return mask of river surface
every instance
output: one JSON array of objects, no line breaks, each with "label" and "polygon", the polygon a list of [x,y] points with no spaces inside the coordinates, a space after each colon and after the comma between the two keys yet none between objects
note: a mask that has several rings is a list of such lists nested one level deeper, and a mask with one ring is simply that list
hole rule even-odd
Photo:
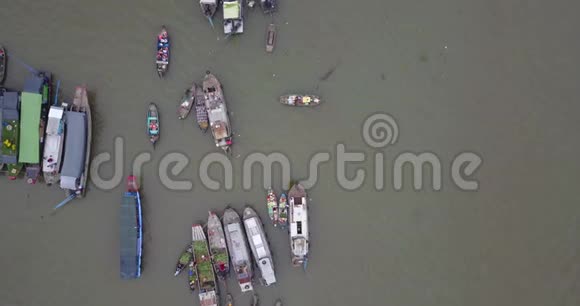
[{"label": "river surface", "polygon": [[[185,276],[173,277],[174,262],[190,237],[190,224],[207,220],[207,210],[223,211],[227,203],[240,211],[246,203],[255,206],[264,222],[274,255],[278,282],[272,287],[255,286],[262,305],[272,305],[278,297],[287,305],[539,305],[580,305],[580,210],[578,188],[580,169],[578,131],[580,60],[578,2],[568,1],[408,1],[280,0],[280,10],[273,18],[279,29],[275,53],[265,54],[265,29],[271,18],[256,9],[246,11],[245,34],[226,40],[220,28],[221,10],[213,30],[201,15],[197,3],[188,0],[58,1],[5,0],[0,2],[0,41],[13,57],[9,65],[6,87],[20,89],[28,72],[15,58],[37,69],[51,71],[62,83],[63,99],[70,99],[75,85],[88,84],[94,113],[94,154],[113,151],[115,136],[124,138],[123,176],[129,175],[133,158],[143,152],[151,152],[151,161],[143,167],[141,177],[145,215],[144,273],[139,281],[119,280],[119,206],[125,183],[106,191],[91,183],[85,199],[75,201],[52,215],[52,207],[64,197],[59,188],[3,179],[0,186],[0,306],[200,305],[196,297],[189,292]],[[317,184],[309,189],[312,244],[310,263],[306,272],[290,267],[288,236],[267,222],[262,174],[257,166],[250,175],[255,181],[249,190],[243,188],[243,159],[253,152],[285,154],[291,163],[292,179],[307,179],[310,159],[317,152],[329,152],[331,160],[320,165]],[[179,98],[193,80],[200,82],[205,70],[210,70],[222,80],[235,134],[233,155],[234,189],[214,191],[204,187],[197,170],[204,155],[217,151],[209,134],[201,134],[190,118],[182,122],[174,118]],[[436,154],[441,164],[441,190],[433,190],[430,167],[425,167],[422,191],[413,190],[412,167],[404,167],[403,188],[395,188],[395,160],[404,152]],[[174,191],[164,187],[157,174],[164,154],[180,151],[192,160],[178,178],[193,180],[193,191]],[[365,118],[374,113],[387,113],[395,119],[399,133],[390,145],[375,148],[364,141],[362,130]],[[464,191],[452,180],[452,162],[461,152],[473,152],[484,161],[473,174],[464,178],[479,181],[478,191]],[[344,172],[352,180],[358,168],[367,171],[364,185],[352,191],[340,186],[337,145],[366,154],[363,162],[349,164]],[[162,23],[168,27],[172,40],[170,69],[165,79],[158,79],[153,64],[155,37]],[[277,96],[292,92],[317,93],[325,102],[315,109],[297,109],[280,106]],[[162,137],[153,151],[145,136],[145,112],[151,100],[160,106]],[[375,189],[375,156],[383,153],[384,189]],[[237,305],[248,305],[251,295],[242,295],[233,280],[227,285]],[[280,168],[276,166],[271,184],[279,192],[283,187]],[[113,177],[113,164],[107,163],[98,171],[103,178]],[[222,180],[220,167],[210,167],[211,177]]]}]

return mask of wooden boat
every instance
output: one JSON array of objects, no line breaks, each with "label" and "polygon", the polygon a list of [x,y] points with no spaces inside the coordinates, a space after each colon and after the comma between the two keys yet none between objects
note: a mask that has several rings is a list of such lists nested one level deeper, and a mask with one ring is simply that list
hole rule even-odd
[{"label": "wooden boat", "polygon": [[201,10],[203,14],[208,20],[209,21],[211,26],[213,27],[213,18],[218,8],[218,6],[219,0],[200,0],[200,4]]},{"label": "wooden boat", "polygon": [[147,117],[147,132],[149,139],[154,148],[160,136],[160,126],[159,115],[157,107],[154,103],[150,103],[148,110]]},{"label": "wooden boat", "polygon": [[262,226],[262,223],[255,210],[250,207],[246,207],[244,210],[243,215],[244,224],[250,247],[257,266],[260,269],[262,278],[265,285],[269,286],[276,283],[276,279],[272,257],[266,236]]},{"label": "wooden boat", "polygon": [[195,102],[197,85],[194,83],[192,83],[192,86],[186,90],[184,94],[181,99],[180,105],[179,105],[177,113],[178,113],[178,119],[182,120],[186,118],[189,114]]},{"label": "wooden boat", "polygon": [[60,169],[63,153],[64,135],[64,111],[63,107],[57,106],[60,81],[57,84],[57,88],[54,99],[54,103],[49,109],[45,136],[44,139],[44,150],[42,162],[43,175],[45,183],[49,186],[59,181],[60,177]]},{"label": "wooden boat", "polygon": [[279,198],[278,212],[279,216],[278,219],[278,223],[282,229],[286,229],[288,224],[288,207],[286,194],[282,193]]},{"label": "wooden boat", "polygon": [[44,135],[48,117],[50,94],[52,82],[50,73],[45,73],[41,72],[31,76],[25,80],[24,88],[21,94],[21,129],[19,162],[25,164],[25,172],[26,182],[30,184],[35,184],[42,171],[41,164],[42,149],[44,145]]},{"label": "wooden boat", "polygon": [[290,190],[288,194],[289,209],[290,239],[291,253],[292,257],[291,261],[293,266],[298,266],[302,265],[306,267],[309,249],[308,211],[307,202],[307,195],[304,187],[300,184],[295,184]]},{"label": "wooden boat", "polygon": [[257,294],[255,292],[252,297],[252,306],[258,306],[259,304],[259,298]]},{"label": "wooden boat", "polygon": [[207,241],[202,226],[195,223],[192,227],[192,238],[195,266],[197,272],[198,280],[197,286],[199,291],[199,297],[201,306],[217,306],[219,302],[218,293],[218,289],[213,269]]},{"label": "wooden boat", "polygon": [[1,97],[2,99],[2,103],[0,103],[0,107],[2,107],[2,113],[0,117],[2,118],[2,130],[0,139],[2,140],[1,152],[2,162],[7,167],[7,175],[10,180],[14,180],[18,177],[24,165],[18,162],[20,129],[20,114],[18,108],[20,98],[18,92],[5,91],[3,88]]},{"label": "wooden boat", "polygon": [[233,306],[233,296],[232,298],[231,294],[228,293],[226,297],[226,306]]},{"label": "wooden boat", "polygon": [[205,96],[202,87],[198,87],[196,91],[195,103],[196,119],[199,128],[205,133],[209,127],[209,120],[205,102]]},{"label": "wooden boat", "polygon": [[276,36],[276,28],[275,24],[271,24],[267,26],[266,41],[266,52],[271,53],[273,52],[275,46]]},{"label": "wooden boat", "polygon": [[264,14],[271,14],[277,11],[277,1],[275,0],[260,0],[260,4],[262,8]]},{"label": "wooden boat", "polygon": [[169,64],[170,48],[169,36],[166,27],[162,26],[161,30],[157,37],[157,45],[156,64],[158,76],[162,78],[168,69]]},{"label": "wooden boat", "polygon": [[190,242],[187,247],[185,249],[180,255],[177,262],[175,271],[174,276],[177,276],[188,266],[191,261],[192,263],[193,256],[193,252],[192,245]]},{"label": "wooden boat", "polygon": [[221,84],[215,76],[208,71],[207,70],[203,83],[203,89],[205,97],[205,102],[212,134],[213,135],[216,146],[222,148],[227,154],[229,151],[232,144],[232,135],[230,123],[224,95],[223,93]]},{"label": "wooden boat", "polygon": [[197,285],[198,279],[197,272],[195,266],[195,259],[194,259],[190,261],[188,265],[188,277],[189,287],[192,292],[195,291]]},{"label": "wooden boat", "polygon": [[226,208],[223,217],[224,228],[226,240],[230,254],[231,263],[236,274],[236,278],[242,292],[245,292],[253,290],[252,282],[253,270],[250,253],[247,243],[246,236],[239,216],[236,211],[230,208]]},{"label": "wooden boat", "polygon": [[4,47],[0,45],[0,85],[3,85],[5,80],[6,75],[7,59],[7,55],[6,51]]},{"label": "wooden boat", "polygon": [[229,257],[225,235],[220,219],[216,214],[210,211],[209,214],[207,226],[208,238],[210,255],[212,256],[213,268],[220,280],[225,280],[225,279],[229,273]]},{"label": "wooden boat", "polygon": [[243,7],[242,0],[222,0],[223,14],[223,21],[224,33],[227,35],[240,34],[244,32]]},{"label": "wooden boat", "polygon": [[271,188],[269,188],[267,194],[266,201],[267,199],[267,206],[268,214],[275,228],[277,226],[278,220],[278,203],[277,198],[275,194]]},{"label": "wooden boat", "polygon": [[124,193],[121,204],[120,221],[120,276],[122,280],[140,278],[141,274],[141,264],[143,235],[142,234],[142,211],[140,195],[136,177],[131,174],[127,180],[127,191]]},{"label": "wooden boat", "polygon": [[317,96],[311,95],[285,95],[280,97],[280,103],[291,106],[316,106],[320,104],[321,103],[321,99]]},{"label": "wooden boat", "polygon": [[60,187],[64,189],[67,196],[74,194],[76,198],[84,197],[89,173],[92,133],[92,120],[90,106],[88,100],[87,90],[85,86],[76,86],[73,104],[69,109],[67,104],[63,102],[63,108],[68,109],[65,113],[65,127],[66,131],[64,156],[60,180]]}]

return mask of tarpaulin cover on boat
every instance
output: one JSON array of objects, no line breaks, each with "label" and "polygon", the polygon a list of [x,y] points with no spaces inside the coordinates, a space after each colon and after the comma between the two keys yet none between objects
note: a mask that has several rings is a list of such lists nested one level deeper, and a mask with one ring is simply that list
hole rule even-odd
[{"label": "tarpaulin cover on boat", "polygon": [[141,262],[142,240],[142,224],[141,205],[138,192],[126,192],[123,197],[121,205],[120,218],[120,275],[121,279],[130,279],[139,278],[141,274]]},{"label": "tarpaulin cover on boat", "polygon": [[35,93],[22,92],[21,97],[21,110],[20,133],[20,140],[19,163],[29,163],[34,164],[39,163],[40,157],[40,134],[39,130],[42,99],[42,95]]},{"label": "tarpaulin cover on boat", "polygon": [[236,2],[223,2],[224,18],[225,19],[239,19],[240,17],[240,11],[239,2],[235,1]]},{"label": "tarpaulin cover on boat", "polygon": [[[2,114],[1,116],[3,121],[19,120],[19,114],[17,109],[18,107],[18,92],[4,92],[4,93],[0,102],[0,106],[2,109]],[[17,159],[16,155],[2,155],[1,162],[9,164],[17,164]]]},{"label": "tarpaulin cover on boat", "polygon": [[65,113],[66,123],[66,135],[64,157],[61,175],[61,188],[66,189],[76,189],[76,180],[81,177],[81,175],[84,169],[86,145],[86,130],[87,126],[86,121],[86,114],[78,112],[68,111]]}]

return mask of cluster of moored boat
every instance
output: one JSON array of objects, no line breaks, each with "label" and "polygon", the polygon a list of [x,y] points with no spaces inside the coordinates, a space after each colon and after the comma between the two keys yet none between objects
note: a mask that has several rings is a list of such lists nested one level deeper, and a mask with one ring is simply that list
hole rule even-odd
[{"label": "cluster of moored boat", "polygon": [[[27,183],[34,184],[42,177],[47,185],[60,183],[60,187],[66,191],[67,195],[71,198],[84,196],[86,189],[88,171],[90,159],[91,135],[91,115],[86,86],[80,86],[76,87],[72,104],[58,102],[58,85],[52,101],[53,86],[51,73],[45,72],[34,72],[25,81],[23,90],[19,91],[0,88],[0,119],[2,123],[0,134],[1,149],[0,156],[0,170],[5,171],[10,180],[15,180],[23,173]],[[0,47],[0,69],[3,82],[6,63],[6,51]]]}]

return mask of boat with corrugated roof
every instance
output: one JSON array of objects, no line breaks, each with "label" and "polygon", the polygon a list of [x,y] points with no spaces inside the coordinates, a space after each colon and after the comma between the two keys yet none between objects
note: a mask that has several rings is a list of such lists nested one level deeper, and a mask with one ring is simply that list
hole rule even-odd
[{"label": "boat with corrugated roof", "polygon": [[290,234],[291,260],[292,266],[301,266],[306,267],[308,259],[309,247],[310,242],[309,238],[308,215],[307,194],[304,188],[301,184],[297,183],[288,191],[289,215]]},{"label": "boat with corrugated roof", "polygon": [[137,178],[131,174],[127,179],[127,190],[123,195],[120,210],[120,276],[122,280],[133,279],[141,278],[142,247],[143,239],[142,224],[143,224],[141,200]]},{"label": "boat with corrugated roof", "polygon": [[223,215],[223,220],[225,236],[229,251],[233,271],[235,272],[237,281],[242,292],[245,292],[253,290],[252,280],[253,276],[253,270],[252,261],[245,232],[240,218],[237,212],[231,208],[226,208]]},{"label": "boat with corrugated roof", "polygon": [[213,138],[217,147],[222,148],[227,154],[229,151],[232,144],[232,132],[224,95],[221,84],[215,76],[208,71],[207,70],[203,83],[203,89],[205,97],[205,102]]},{"label": "boat with corrugated roof", "polygon": [[243,220],[250,247],[255,261],[261,273],[262,280],[267,287],[277,282],[274,269],[274,265],[269,245],[260,219],[255,210],[250,207],[246,207],[243,212]]}]

